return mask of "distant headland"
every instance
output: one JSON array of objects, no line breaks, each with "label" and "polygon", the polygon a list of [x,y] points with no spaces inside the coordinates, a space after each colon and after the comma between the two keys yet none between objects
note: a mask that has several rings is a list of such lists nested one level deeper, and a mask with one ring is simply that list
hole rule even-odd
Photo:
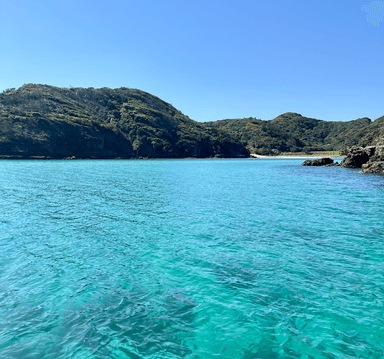
[{"label": "distant headland", "polygon": [[326,121],[305,117],[296,113],[285,113],[272,120],[265,121],[251,117],[242,119],[229,119],[212,122],[198,122],[191,119],[169,104],[155,96],[140,90],[125,88],[60,88],[48,85],[26,84],[18,89],[8,89],[0,93],[0,159],[11,159],[118,158],[241,158],[248,157],[252,154],[267,155],[289,155],[296,152],[309,155],[315,151],[326,152],[336,156],[346,154],[350,146],[374,146],[383,144],[384,132],[384,116],[372,121],[368,118],[362,118],[348,122]]}]

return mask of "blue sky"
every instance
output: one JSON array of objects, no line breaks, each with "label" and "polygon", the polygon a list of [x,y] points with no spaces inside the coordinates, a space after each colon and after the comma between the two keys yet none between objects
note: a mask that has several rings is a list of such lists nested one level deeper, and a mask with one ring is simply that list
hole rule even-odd
[{"label": "blue sky", "polygon": [[332,121],[336,120],[345,121],[367,116],[373,119],[384,115],[384,11],[384,2],[365,0],[239,0],[235,1],[142,0],[131,1],[65,0],[0,0],[0,90],[21,86],[25,83],[40,83],[63,87],[124,87],[137,88],[151,93],[170,103],[194,120],[209,121],[230,118],[254,117],[269,120],[285,112],[298,112],[305,116]]}]

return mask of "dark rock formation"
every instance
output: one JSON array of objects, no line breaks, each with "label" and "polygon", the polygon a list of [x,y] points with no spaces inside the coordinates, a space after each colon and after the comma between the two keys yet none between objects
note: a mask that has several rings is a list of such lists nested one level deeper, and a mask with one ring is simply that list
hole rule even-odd
[{"label": "dark rock formation", "polygon": [[336,162],[329,164],[323,166],[326,167],[340,167],[340,164],[337,162]]},{"label": "dark rock formation", "polygon": [[347,157],[346,157],[342,160],[341,165],[342,167],[351,168],[361,168],[363,164],[367,163],[368,162],[374,148],[373,146],[365,147],[367,148],[358,147],[354,146],[349,149],[347,153]]},{"label": "dark rock formation", "polygon": [[347,156],[341,163],[341,167],[354,168],[362,168],[362,173],[371,173],[384,174],[384,146],[369,146],[364,148],[362,147],[353,147],[349,149]]},{"label": "dark rock formation", "polygon": [[363,165],[362,168],[362,173],[371,173],[380,174],[384,174],[384,161],[379,161],[375,162],[368,162],[368,163]]},{"label": "dark rock formation", "polygon": [[334,166],[339,166],[339,164],[338,163],[334,163],[333,159],[329,158],[320,158],[322,159],[311,160],[307,160],[305,161],[300,165],[305,166],[329,166],[327,167]]}]

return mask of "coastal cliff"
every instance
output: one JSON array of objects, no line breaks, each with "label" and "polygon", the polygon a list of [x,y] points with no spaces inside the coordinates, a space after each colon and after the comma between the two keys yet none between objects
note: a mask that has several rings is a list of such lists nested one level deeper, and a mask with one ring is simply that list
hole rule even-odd
[{"label": "coastal cliff", "polygon": [[146,92],[134,89],[122,88],[115,89],[105,88],[98,89],[90,88],[61,88],[45,85],[27,84],[18,89],[10,89],[0,94],[0,158],[24,159],[29,158],[68,158],[177,158],[194,157],[198,158],[217,157],[249,157],[249,152],[238,138],[220,129],[208,128],[186,116],[168,103]]}]

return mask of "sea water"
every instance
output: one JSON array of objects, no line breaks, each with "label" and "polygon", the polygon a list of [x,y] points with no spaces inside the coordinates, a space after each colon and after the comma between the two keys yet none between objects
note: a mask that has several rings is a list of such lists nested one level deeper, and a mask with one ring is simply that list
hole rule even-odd
[{"label": "sea water", "polygon": [[288,358],[384,358],[384,177],[344,168],[300,167],[302,160],[261,160],[257,159],[227,160],[186,160],[0,161],[0,358]]}]

